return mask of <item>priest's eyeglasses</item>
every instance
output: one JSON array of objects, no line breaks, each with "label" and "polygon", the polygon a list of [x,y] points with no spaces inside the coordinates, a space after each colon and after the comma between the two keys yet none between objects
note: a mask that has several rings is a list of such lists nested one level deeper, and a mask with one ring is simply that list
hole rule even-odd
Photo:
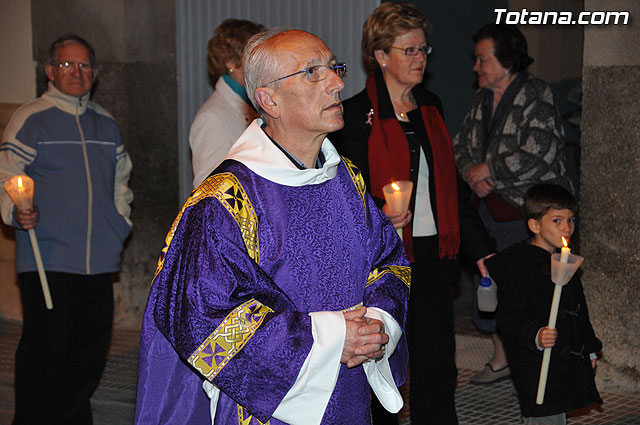
[{"label": "priest's eyeglasses", "polygon": [[424,46],[417,47],[413,46],[407,47],[391,46],[391,48],[400,49],[398,50],[403,50],[405,55],[408,56],[416,56],[420,51],[425,56],[429,55],[432,51],[432,46],[426,45],[422,45]]},{"label": "priest's eyeglasses", "polygon": [[337,64],[325,65],[315,65],[280,78],[279,78],[266,84],[269,84],[294,76],[301,73],[305,73],[308,81],[312,82],[316,82],[321,81],[327,78],[328,72],[329,69],[337,74],[340,78],[344,78],[348,73],[347,67],[346,63],[335,63]]},{"label": "priest's eyeglasses", "polygon": [[82,62],[77,64],[71,61],[65,61],[58,63],[58,67],[65,73],[70,73],[74,72],[77,67],[81,72],[86,73],[91,72],[92,68],[91,63]]}]

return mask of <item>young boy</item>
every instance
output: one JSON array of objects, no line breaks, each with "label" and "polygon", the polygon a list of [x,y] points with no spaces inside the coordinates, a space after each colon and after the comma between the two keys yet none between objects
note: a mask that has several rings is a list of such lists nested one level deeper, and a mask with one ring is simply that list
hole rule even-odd
[{"label": "young boy", "polygon": [[[593,402],[602,403],[594,381],[595,353],[601,350],[602,344],[595,334],[590,322],[582,285],[576,273],[563,289],[555,330],[547,328],[554,288],[550,275],[551,254],[563,245],[561,237],[569,240],[575,229],[576,201],[568,191],[558,185],[540,184],[529,189],[525,196],[525,210],[528,227],[533,234],[532,241],[518,243],[486,261],[490,274],[498,286],[497,329],[504,343],[523,418],[525,424],[566,424],[565,411],[587,406]],[[547,347],[553,347],[543,405],[535,404],[543,351]]]}]

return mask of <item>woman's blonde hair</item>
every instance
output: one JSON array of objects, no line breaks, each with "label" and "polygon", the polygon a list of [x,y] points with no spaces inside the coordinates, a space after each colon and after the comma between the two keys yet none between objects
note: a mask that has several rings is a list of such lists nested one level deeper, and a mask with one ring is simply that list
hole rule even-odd
[{"label": "woman's blonde hair", "polygon": [[226,19],[217,27],[214,36],[208,41],[208,70],[212,85],[215,85],[218,78],[227,72],[226,63],[230,61],[237,66],[241,65],[245,46],[248,40],[263,29],[263,26],[247,20],[233,19]]},{"label": "woman's blonde hair", "polygon": [[367,73],[373,72],[378,66],[374,53],[377,50],[382,50],[388,53],[396,37],[402,35],[411,30],[416,29],[422,29],[426,40],[431,30],[431,25],[427,18],[411,3],[407,2],[394,2],[388,1],[383,3],[372,12],[363,25],[362,38],[362,49],[363,63]]}]

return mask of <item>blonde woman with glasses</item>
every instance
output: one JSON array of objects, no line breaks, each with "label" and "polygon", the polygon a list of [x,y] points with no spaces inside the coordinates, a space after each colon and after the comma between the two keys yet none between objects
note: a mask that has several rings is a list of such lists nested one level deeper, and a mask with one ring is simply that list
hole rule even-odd
[{"label": "blonde woman with glasses", "polygon": [[[329,137],[341,154],[351,159],[362,172],[368,189],[378,205],[396,228],[401,229],[405,250],[412,264],[409,330],[411,424],[457,424],[454,402],[454,392],[456,377],[452,289],[459,276],[458,257],[461,239],[460,219],[464,220],[462,240],[474,250],[469,254],[475,261],[494,251],[476,213],[470,205],[458,203],[458,183],[450,136],[444,122],[441,99],[421,86],[431,49],[427,41],[431,26],[428,20],[413,4],[404,2],[385,2],[374,11],[363,26],[362,53],[369,76],[363,91],[344,102],[345,128]],[[404,213],[391,210],[384,200],[382,186],[397,180],[413,181],[413,191],[408,212]],[[397,419],[382,413],[374,413],[374,424],[397,423]]]}]

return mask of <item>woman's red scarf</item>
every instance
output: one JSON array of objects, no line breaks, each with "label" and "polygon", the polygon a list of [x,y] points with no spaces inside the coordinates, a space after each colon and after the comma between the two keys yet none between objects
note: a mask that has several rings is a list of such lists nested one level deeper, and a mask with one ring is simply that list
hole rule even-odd
[{"label": "woman's red scarf", "polygon": [[[439,240],[439,257],[453,259],[458,253],[460,241],[456,172],[450,136],[445,124],[437,108],[433,106],[420,105],[421,114],[433,153],[433,173],[436,191],[437,221]],[[400,124],[395,116],[381,119],[378,101],[378,91],[374,73],[367,78],[366,85],[367,93],[373,108],[372,127],[368,142],[368,157],[370,173],[370,188],[373,196],[384,199],[382,188],[386,184],[399,180],[410,180],[410,156],[407,138]],[[412,233],[412,221],[403,230],[403,239],[406,253],[410,262],[414,263]]]}]

